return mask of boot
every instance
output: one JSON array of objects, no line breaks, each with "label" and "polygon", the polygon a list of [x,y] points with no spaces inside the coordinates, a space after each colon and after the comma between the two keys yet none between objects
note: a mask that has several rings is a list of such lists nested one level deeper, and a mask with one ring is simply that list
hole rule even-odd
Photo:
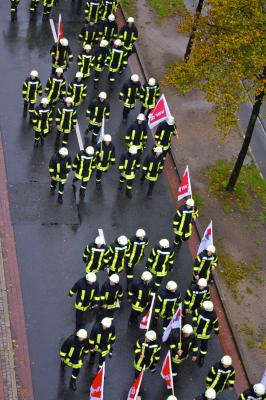
[{"label": "boot", "polygon": [[100,190],[101,188],[101,182],[96,182],[96,190]]},{"label": "boot", "polygon": [[59,195],[58,198],[58,202],[59,204],[63,204],[63,199],[62,195]]},{"label": "boot", "polygon": [[118,186],[118,190],[121,191],[123,190],[123,184],[120,182]]},{"label": "boot", "polygon": [[83,199],[85,198],[85,191],[81,189],[80,190],[79,194],[80,192],[80,198]]},{"label": "boot", "polygon": [[38,141],[35,141],[34,144],[34,148],[38,148],[38,143],[39,145]]},{"label": "boot", "polygon": [[96,81],[94,81],[94,89],[97,89],[98,87],[98,82]]},{"label": "boot", "polygon": [[132,199],[132,196],[131,189],[128,189],[127,187],[126,192],[126,196],[130,199]]},{"label": "boot", "polygon": [[76,381],[75,380],[71,378],[70,382],[70,386],[71,390],[76,391],[77,390]]},{"label": "boot", "polygon": [[41,135],[41,140],[40,138],[41,142],[41,146],[45,145],[44,144],[44,139]]},{"label": "boot", "polygon": [[205,356],[201,354],[198,360],[198,366],[201,367],[205,364],[204,363]]}]

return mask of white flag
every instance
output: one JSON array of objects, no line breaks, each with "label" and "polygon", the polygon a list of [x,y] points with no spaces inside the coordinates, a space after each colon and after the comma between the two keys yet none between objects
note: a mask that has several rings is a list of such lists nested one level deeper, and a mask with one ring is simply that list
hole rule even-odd
[{"label": "white flag", "polygon": [[199,246],[198,249],[197,254],[198,254],[205,250],[209,245],[213,245],[213,237],[212,220],[209,225],[207,227],[205,231]]},{"label": "white flag", "polygon": [[105,134],[104,129],[105,131],[105,121],[103,117],[102,124],[99,137],[97,144],[101,143],[103,140]]},{"label": "white flag", "polygon": [[163,334],[162,339],[163,342],[166,342],[172,330],[173,329],[177,329],[177,328],[181,329],[182,321],[182,303],[181,303],[178,308],[178,309],[167,327]]}]

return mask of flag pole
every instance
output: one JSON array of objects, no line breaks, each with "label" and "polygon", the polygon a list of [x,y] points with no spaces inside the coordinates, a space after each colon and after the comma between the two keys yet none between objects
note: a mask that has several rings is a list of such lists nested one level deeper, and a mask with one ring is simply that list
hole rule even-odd
[{"label": "flag pole", "polygon": [[153,294],[152,300],[151,304],[149,317],[147,325],[147,332],[149,329],[151,320],[153,309],[155,298],[155,294]]},{"label": "flag pole", "polygon": [[170,375],[172,390],[172,395],[174,396],[175,394],[173,380],[172,366],[171,353],[171,349],[169,349],[169,357],[170,371]]}]

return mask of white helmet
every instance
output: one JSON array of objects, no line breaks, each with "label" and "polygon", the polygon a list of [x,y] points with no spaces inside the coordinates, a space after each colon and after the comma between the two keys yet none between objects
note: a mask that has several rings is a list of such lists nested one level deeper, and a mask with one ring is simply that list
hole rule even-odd
[{"label": "white helmet", "polygon": [[76,332],[76,336],[82,339],[87,339],[87,337],[88,335],[86,330],[84,329],[80,329]]},{"label": "white helmet", "polygon": [[207,280],[204,278],[200,278],[197,283],[198,285],[198,286],[202,287],[206,287],[207,285]]},{"label": "white helmet", "polygon": [[221,358],[221,362],[223,365],[230,366],[232,365],[232,358],[228,355],[226,355]]},{"label": "white helmet", "polygon": [[75,76],[77,78],[83,78],[83,73],[79,71],[78,71]]},{"label": "white helmet", "polygon": [[137,229],[136,233],[136,237],[145,237],[146,235],[146,234],[145,230],[141,229]]},{"label": "white helmet", "polygon": [[66,38],[62,38],[61,40],[60,38],[60,44],[65,47],[68,46],[68,40]]},{"label": "white helmet", "polygon": [[151,330],[149,331],[147,331],[145,335],[146,338],[151,341],[155,341],[157,339],[157,335],[155,331]]},{"label": "white helmet", "polygon": [[112,274],[109,278],[111,282],[116,283],[114,284],[118,284],[119,283],[119,279],[120,279],[118,274]]},{"label": "white helmet", "polygon": [[106,99],[107,97],[107,93],[105,92],[100,92],[98,96],[99,98]]},{"label": "white helmet", "polygon": [[214,245],[209,245],[207,248],[207,252],[215,253],[216,249]]},{"label": "white helmet", "polygon": [[87,44],[85,46],[84,44],[84,49],[87,50],[91,50],[92,46],[91,48],[91,45]]},{"label": "white helmet", "polygon": [[211,301],[209,301],[207,300],[203,302],[202,306],[205,311],[212,312],[214,308],[213,302]]},{"label": "white helmet", "polygon": [[167,124],[170,125],[174,125],[175,124],[175,120],[173,116],[169,115],[171,116],[168,116],[167,120]]},{"label": "white helmet", "polygon": [[72,105],[73,101],[72,97],[66,97],[65,102],[67,103],[71,103]]},{"label": "white helmet", "polygon": [[212,388],[208,388],[205,392],[205,398],[206,396],[208,400],[215,400],[216,398],[216,391]]},{"label": "white helmet", "polygon": [[156,82],[155,78],[149,78],[148,82],[149,86],[153,86],[157,83]]},{"label": "white helmet", "polygon": [[174,281],[169,281],[166,285],[166,289],[171,291],[176,290],[178,286],[176,282]]},{"label": "white helmet", "polygon": [[61,67],[57,67],[59,68],[56,68],[56,73],[63,73],[64,72],[62,68]]},{"label": "white helmet", "polygon": [[108,41],[104,39],[102,39],[100,43],[100,47],[107,47],[108,45]]},{"label": "white helmet", "polygon": [[182,328],[182,332],[186,334],[192,334],[193,332],[193,327],[189,324],[185,324]]},{"label": "white helmet", "polygon": [[66,147],[62,147],[61,149],[60,147],[59,154],[62,156],[68,156],[68,149]]},{"label": "white helmet", "polygon": [[103,141],[107,142],[111,142],[112,140],[112,139],[111,135],[107,134],[105,134],[103,138]]},{"label": "white helmet", "polygon": [[94,153],[94,148],[92,146],[88,146],[87,148],[86,146],[85,152],[89,155],[93,155]]},{"label": "white helmet", "polygon": [[149,271],[144,271],[141,276],[141,279],[144,281],[148,281],[152,280],[153,276],[152,275]]},{"label": "white helmet", "polygon": [[134,23],[134,18],[132,17],[128,17],[127,22],[130,23]]},{"label": "white helmet", "polygon": [[120,236],[119,236],[117,240],[118,243],[122,246],[123,246],[127,245],[128,241],[127,237],[124,235]]},{"label": "white helmet", "polygon": [[106,327],[109,328],[111,327],[112,323],[112,318],[106,317],[102,319],[101,324]]},{"label": "white helmet", "polygon": [[162,239],[159,241],[159,245],[164,248],[169,248],[170,245],[168,239]]},{"label": "white helmet", "polygon": [[103,245],[104,243],[104,238],[101,236],[97,236],[95,239],[94,243],[97,245]]},{"label": "white helmet", "polygon": [[88,282],[92,282],[92,283],[96,282],[96,274],[92,272],[90,272],[86,274],[86,279]]},{"label": "white helmet", "polygon": [[115,21],[115,15],[114,14],[110,14],[108,17],[108,20],[111,22]]},{"label": "white helmet", "polygon": [[38,75],[38,71],[34,70],[32,71],[31,71],[30,75],[36,77],[38,77],[39,73]]},{"label": "white helmet", "polygon": [[145,121],[146,118],[144,114],[142,113],[138,114],[138,115],[136,119],[141,121]]},{"label": "white helmet", "polygon": [[137,154],[137,150],[138,151],[136,146],[132,145],[129,149],[129,153],[133,155]]},{"label": "white helmet", "polygon": [[122,41],[120,39],[116,39],[114,42],[114,45],[120,47],[118,46],[122,46]]},{"label": "white helmet", "polygon": [[257,395],[261,396],[265,394],[265,387],[263,383],[258,383],[253,385],[253,389],[256,395]]},{"label": "white helmet", "polygon": [[139,82],[139,76],[137,74],[133,74],[131,77],[131,80],[134,82]]},{"label": "white helmet", "polygon": [[161,146],[157,146],[154,148],[154,152],[157,153],[161,154],[163,152],[163,148]]},{"label": "white helmet", "polygon": [[176,396],[172,395],[169,396],[169,398],[168,396],[166,400],[178,400]]},{"label": "white helmet", "polygon": [[49,99],[45,97],[41,99],[41,104],[47,104],[48,106],[49,102]]},{"label": "white helmet", "polygon": [[194,201],[192,198],[190,198],[186,200],[186,205],[191,206],[189,207],[194,207],[195,202]]}]

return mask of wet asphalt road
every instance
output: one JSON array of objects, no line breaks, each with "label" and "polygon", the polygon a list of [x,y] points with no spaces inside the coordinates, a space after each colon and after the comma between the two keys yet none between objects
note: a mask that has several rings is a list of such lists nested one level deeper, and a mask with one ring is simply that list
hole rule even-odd
[{"label": "wet asphalt road", "polygon": [[[103,229],[107,244],[120,234],[132,235],[139,226],[146,230],[152,246],[163,237],[172,238],[171,224],[175,209],[163,174],[155,190],[152,202],[146,199],[144,190],[139,184],[139,173],[131,201],[117,191],[119,175],[115,166],[104,178],[103,190],[96,193],[94,180],[89,183],[85,200],[81,206],[76,206],[71,187],[71,179],[66,185],[64,203],[61,207],[49,193],[48,163],[54,149],[55,131],[48,137],[43,148],[33,149],[33,132],[27,121],[22,118],[22,105],[21,90],[22,82],[32,69],[37,69],[44,86],[50,73],[50,60],[49,51],[53,41],[49,23],[42,25],[40,14],[37,23],[30,24],[28,16],[28,1],[21,0],[18,13],[18,23],[10,24],[6,1],[0,3],[0,23],[1,29],[0,46],[1,52],[0,75],[2,79],[0,98],[0,122],[4,145],[11,212],[16,244],[25,311],[34,389],[35,400],[67,400],[88,398],[90,381],[96,369],[87,368],[87,359],[78,380],[78,390],[75,394],[68,389],[70,369],[66,370],[65,377],[60,375],[58,352],[62,342],[74,329],[73,299],[68,299],[68,291],[72,284],[83,275],[84,270],[81,256],[86,243],[94,239],[99,228]],[[126,399],[128,390],[134,380],[133,359],[133,345],[140,332],[135,328],[127,328],[129,308],[125,301],[118,313],[115,322],[117,337],[112,360],[107,359],[105,390],[105,399],[112,400]],[[176,393],[179,400],[190,400],[204,389],[204,379],[211,364],[221,357],[221,349],[216,336],[210,344],[209,356],[204,367],[200,369],[190,361],[183,363],[176,387]],[[121,123],[122,108],[117,98],[122,82],[130,76],[129,69],[118,81],[111,95],[111,118],[106,127],[106,133],[112,133],[117,153],[117,161],[124,148],[124,135],[126,127]],[[65,34],[75,55],[81,49],[77,37],[82,24],[74,12],[70,0],[60,0]],[[183,294],[190,281],[192,259],[185,245],[176,259],[175,270],[170,276],[179,282]],[[144,379],[144,400],[161,400],[167,397],[163,382],[158,373],[152,376],[148,371]],[[96,93],[89,84],[89,93],[86,104],[101,90],[106,89],[106,73]],[[71,138],[70,153],[73,158],[78,149],[77,139],[74,133]],[[79,111],[79,122],[83,133],[86,127],[84,105]],[[232,392],[221,395],[220,400],[236,399],[236,395]],[[72,79],[76,69],[75,63],[66,74],[68,81]],[[99,277],[100,283],[106,279],[105,273],[101,272]],[[131,116],[129,122],[133,120],[139,110],[139,106]],[[92,325],[92,317],[87,326],[89,332]],[[138,268],[138,275],[144,269],[143,265]],[[163,358],[167,352],[165,347],[162,352]],[[57,21],[57,11],[52,15]],[[149,146],[153,143],[150,137]]]}]

